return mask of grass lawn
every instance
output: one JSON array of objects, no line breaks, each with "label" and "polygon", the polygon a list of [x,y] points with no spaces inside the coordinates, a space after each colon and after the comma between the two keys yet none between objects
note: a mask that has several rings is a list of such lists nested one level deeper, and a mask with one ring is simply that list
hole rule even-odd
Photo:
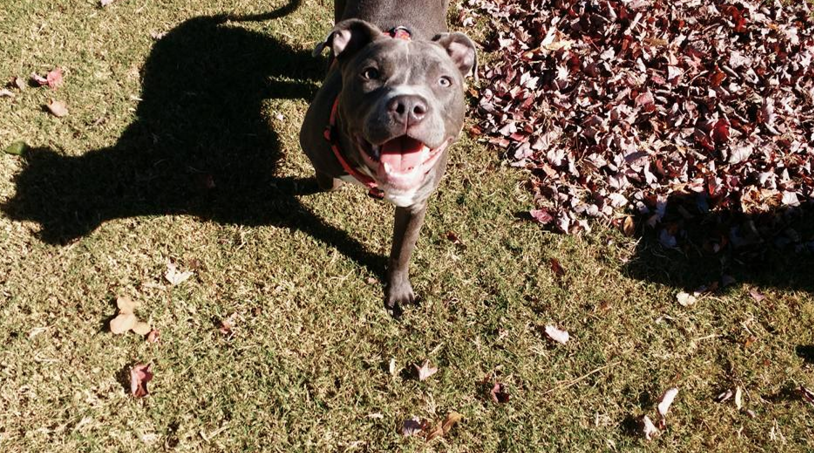
[{"label": "grass lawn", "polygon": [[[685,308],[676,302],[676,294],[722,278],[720,257],[661,250],[647,233],[638,240],[599,225],[582,237],[556,236],[517,216],[534,205],[523,185],[527,175],[502,163],[495,152],[465,137],[452,151],[449,171],[431,205],[412,265],[413,284],[425,301],[394,320],[383,308],[380,280],[390,241],[393,208],[350,186],[331,194],[317,193],[297,138],[300,122],[327,64],[309,53],[330,28],[332,2],[309,0],[287,7],[285,1],[219,0],[120,0],[101,10],[94,0],[19,0],[0,7],[0,80],[64,68],[64,84],[56,90],[29,87],[0,102],[0,148],[21,139],[31,147],[23,157],[0,153],[0,445],[2,451],[613,451],[813,451],[814,409],[796,393],[800,384],[814,388],[814,258],[779,252],[727,269],[736,283]],[[113,335],[108,328],[121,295],[142,303],[135,313],[160,331],[160,342],[152,345],[136,334]],[[403,438],[400,427],[411,416],[439,422],[452,410],[465,416],[443,439]],[[661,436],[647,442],[636,425],[645,413],[656,421],[659,397],[670,387],[680,388]],[[144,399],[130,396],[129,368],[136,363],[152,363],[155,376]],[[721,391],[742,387],[744,409],[712,401]],[[566,346],[547,341],[543,328],[550,323],[571,332]],[[174,287],[164,277],[169,262],[195,275]],[[279,7],[279,16],[256,21],[226,21],[219,14],[267,14]],[[439,372],[422,382],[413,377],[412,366],[427,359]],[[70,114],[58,119],[42,109],[52,99],[66,102]],[[493,403],[488,392],[494,382],[504,383],[510,401]],[[566,273],[557,277],[548,262],[558,259]],[[234,313],[230,336],[217,328]],[[758,303],[748,294],[753,288],[767,297]],[[460,237],[461,245],[448,240],[448,231]]]}]

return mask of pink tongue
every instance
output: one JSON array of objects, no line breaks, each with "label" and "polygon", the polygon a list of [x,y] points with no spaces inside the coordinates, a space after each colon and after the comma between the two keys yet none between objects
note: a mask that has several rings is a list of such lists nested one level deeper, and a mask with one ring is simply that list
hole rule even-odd
[{"label": "pink tongue", "polygon": [[382,145],[380,151],[381,152],[380,159],[380,163],[386,163],[390,166],[391,170],[400,173],[404,173],[414,169],[421,164],[422,151],[424,150],[425,146],[422,142],[405,136],[388,141]]}]

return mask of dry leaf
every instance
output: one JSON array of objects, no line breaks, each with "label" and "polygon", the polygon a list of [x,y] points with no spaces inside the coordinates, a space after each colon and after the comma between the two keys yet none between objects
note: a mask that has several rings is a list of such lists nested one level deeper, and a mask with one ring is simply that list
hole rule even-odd
[{"label": "dry leaf", "polygon": [[117,297],[117,307],[122,314],[134,313],[134,310],[140,305],[138,302],[134,302],[127,296]]},{"label": "dry leaf", "polygon": [[561,330],[556,327],[548,324],[545,328],[545,332],[548,337],[552,340],[556,342],[561,344],[565,344],[569,341],[570,337],[569,333],[567,331]]},{"label": "dry leaf", "polygon": [[136,324],[132,326],[132,330],[136,333],[143,336],[149,334],[152,330],[149,324],[145,322],[141,321],[134,323]]},{"label": "dry leaf", "polygon": [[41,86],[47,85],[48,81],[47,82],[47,78],[43,77],[38,74],[34,73],[32,73],[30,77],[31,77],[31,79],[36,85]]},{"label": "dry leaf", "polygon": [[645,436],[646,440],[650,440],[654,437],[659,436],[659,429],[655,426],[650,418],[646,414],[642,420],[643,432]]},{"label": "dry leaf", "polygon": [[493,401],[497,403],[505,403],[510,400],[510,396],[503,383],[495,383],[490,392],[490,395]]},{"label": "dry leaf", "polygon": [[451,430],[454,425],[463,419],[463,415],[456,412],[452,411],[447,414],[442,426],[443,432],[445,435]]},{"label": "dry leaf", "polygon": [[167,272],[165,273],[165,277],[172,286],[176,286],[182,283],[190,278],[190,277],[195,274],[191,271],[179,272],[175,264],[171,262],[167,264]]},{"label": "dry leaf", "polygon": [[760,302],[765,299],[766,296],[758,291],[756,288],[752,288],[749,290],[749,294],[755,302]]},{"label": "dry leaf", "polygon": [[422,431],[423,426],[418,417],[412,417],[412,418],[405,420],[402,427],[402,436],[409,437],[415,435]]},{"label": "dry leaf", "polygon": [[802,385],[800,385],[799,389],[801,396],[803,399],[805,401],[813,406],[814,406],[814,392],[813,392]]},{"label": "dry leaf", "polygon": [[118,0],[100,0],[100,5],[101,7],[105,7],[108,6]]},{"label": "dry leaf", "polygon": [[45,79],[46,83],[50,88],[54,89],[62,85],[63,80],[63,76],[61,68],[55,68],[46,75]]},{"label": "dry leaf", "polygon": [[662,418],[666,418],[668,412],[679,390],[676,388],[669,388],[663,395],[657,407],[658,411]]},{"label": "dry leaf", "polygon": [[15,94],[9,90],[7,89],[0,89],[0,98],[5,97],[14,98],[15,96]]},{"label": "dry leaf", "polygon": [[138,398],[148,395],[147,384],[153,377],[153,373],[151,370],[151,364],[143,365],[145,364],[137,364],[130,369],[130,374],[131,394]]},{"label": "dry leaf", "polygon": [[390,375],[395,375],[396,373],[396,362],[395,358],[391,358],[389,362],[388,370]]},{"label": "dry leaf", "polygon": [[156,329],[152,329],[147,335],[146,341],[149,343],[158,343],[160,340],[160,332]]},{"label": "dry leaf", "polygon": [[235,325],[235,322],[237,315],[236,311],[226,318],[221,321],[221,325],[218,330],[223,334],[228,336],[233,334],[233,330]]},{"label": "dry leaf", "polygon": [[732,398],[733,394],[733,390],[729,389],[715,397],[715,401],[719,403],[721,403],[727,401]]},{"label": "dry leaf", "polygon": [[136,316],[132,313],[123,313],[120,314],[110,322],[110,329],[113,334],[121,334],[125,333],[130,330],[136,325],[137,321]]},{"label": "dry leaf", "polygon": [[685,292],[679,292],[676,297],[678,301],[681,306],[688,307],[693,305],[697,302],[697,298],[695,296]]},{"label": "dry leaf", "polygon": [[68,113],[68,109],[66,104],[62,101],[57,101],[51,100],[49,104],[46,105],[47,110],[55,116],[59,118],[66,116]]},{"label": "dry leaf", "polygon": [[561,265],[558,259],[554,258],[550,258],[550,266],[553,273],[558,277],[563,277],[566,273],[564,269]]},{"label": "dry leaf", "polygon": [[9,84],[10,87],[15,87],[19,90],[24,90],[26,87],[26,82],[23,78],[14,76],[10,81]]},{"label": "dry leaf", "polygon": [[420,382],[425,380],[437,372],[438,370],[437,368],[433,368],[429,366],[429,361],[425,360],[423,364],[419,367],[418,365],[414,365]]},{"label": "dry leaf", "polygon": [[735,403],[737,410],[741,410],[743,406],[742,401],[742,390],[740,386],[737,386],[735,392]]}]

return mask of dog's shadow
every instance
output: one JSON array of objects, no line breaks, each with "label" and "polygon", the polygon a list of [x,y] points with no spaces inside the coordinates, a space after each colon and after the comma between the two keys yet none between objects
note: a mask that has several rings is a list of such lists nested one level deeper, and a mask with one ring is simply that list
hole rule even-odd
[{"label": "dog's shadow", "polygon": [[[302,230],[380,275],[384,268],[384,258],[371,252],[344,232],[330,226],[303,207],[296,197],[318,191],[314,179],[276,176],[282,150],[277,134],[262,113],[262,103],[269,99],[311,99],[325,71],[326,62],[312,57],[308,51],[296,50],[269,36],[247,30],[223,17],[198,17],[182,23],[156,42],[144,66],[142,98],[135,119],[112,147],[88,151],[77,157],[66,156],[45,147],[26,151],[24,169],[15,177],[16,195],[0,207],[13,220],[31,220],[41,224],[40,238],[47,243],[64,244],[87,235],[107,220],[147,215],[186,214],[226,224],[283,226]],[[296,0],[273,13],[243,19],[268,20],[292,12],[300,3]]]}]

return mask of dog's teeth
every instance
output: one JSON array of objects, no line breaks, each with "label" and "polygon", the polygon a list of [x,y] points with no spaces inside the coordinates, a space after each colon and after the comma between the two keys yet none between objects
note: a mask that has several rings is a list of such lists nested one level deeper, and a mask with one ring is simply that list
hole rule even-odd
[{"label": "dog's teeth", "polygon": [[386,173],[390,173],[391,168],[389,164],[386,162],[383,163],[383,168],[385,172]]}]

